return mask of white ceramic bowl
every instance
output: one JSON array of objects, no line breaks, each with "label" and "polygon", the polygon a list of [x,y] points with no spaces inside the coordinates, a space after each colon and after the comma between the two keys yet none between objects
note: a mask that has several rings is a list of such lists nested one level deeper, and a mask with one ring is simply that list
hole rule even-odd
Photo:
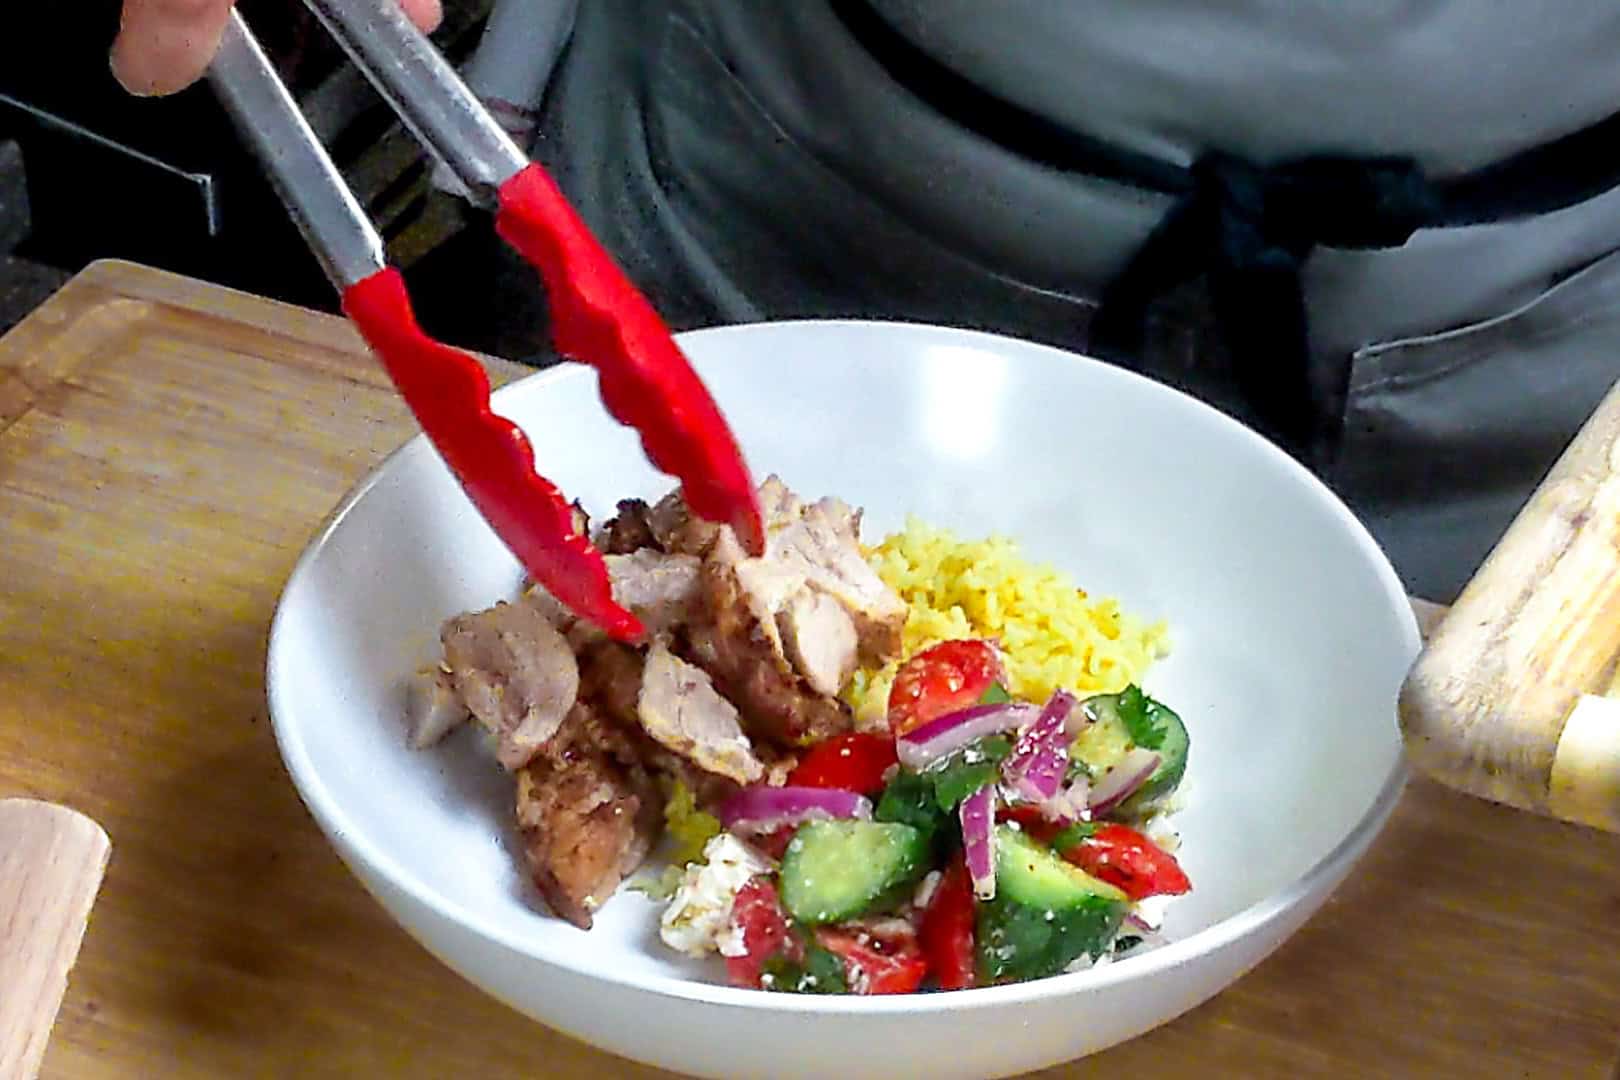
[{"label": "white ceramic bowl", "polygon": [[[866,536],[880,536],[912,513],[968,536],[1000,531],[1138,613],[1170,620],[1175,650],[1145,681],[1187,720],[1192,739],[1181,857],[1196,889],[1169,908],[1169,946],[1094,970],[1021,985],[896,998],[806,997],[726,987],[715,969],[668,952],[656,939],[657,905],[622,889],[587,934],[545,913],[520,872],[510,827],[511,788],[469,731],[426,753],[406,749],[402,716],[407,675],[437,657],[437,628],[443,617],[511,595],[521,574],[421,437],[409,442],[349,496],[297,565],[276,615],[269,651],[269,697],[280,749],[301,795],[349,868],[408,931],[466,979],[542,1022],[627,1058],[706,1076],[983,1077],[1013,1074],[1081,1056],[1145,1032],[1214,995],[1272,951],[1316,910],[1385,823],[1405,776],[1394,708],[1396,690],[1419,645],[1416,626],[1396,576],[1366,532],[1323,486],[1260,438],[1192,399],[1089,359],[1001,337],[924,326],[810,321],[687,333],[682,341],[730,420],[758,476],[773,470],[804,495],[836,494],[866,509]],[[572,366],[546,371],[499,392],[496,406],[530,434],[541,470],[601,519],[622,496],[658,497],[670,486],[598,405],[592,372]]]}]

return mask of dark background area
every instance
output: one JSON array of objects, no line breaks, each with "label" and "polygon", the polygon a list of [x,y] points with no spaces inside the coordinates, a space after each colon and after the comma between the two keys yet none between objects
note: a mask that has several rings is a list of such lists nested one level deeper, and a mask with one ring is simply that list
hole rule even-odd
[{"label": "dark background area", "polygon": [[[205,84],[163,99],[138,99],[122,91],[109,73],[107,55],[119,22],[117,0],[75,0],[71,3],[34,4],[7,15],[21,23],[0,38],[0,96],[0,151],[0,331],[17,321],[64,280],[98,257],[127,259],[299,304],[336,312],[336,294]],[[489,219],[429,185],[429,160],[297,0],[240,0],[240,8],[386,240],[391,261],[406,271],[423,323],[456,344],[524,359],[540,351],[540,334],[486,326],[491,284],[479,271],[492,239]],[[477,43],[491,0],[447,0],[445,23],[433,37],[453,62],[462,63]],[[215,200],[211,216],[203,177]]]}]

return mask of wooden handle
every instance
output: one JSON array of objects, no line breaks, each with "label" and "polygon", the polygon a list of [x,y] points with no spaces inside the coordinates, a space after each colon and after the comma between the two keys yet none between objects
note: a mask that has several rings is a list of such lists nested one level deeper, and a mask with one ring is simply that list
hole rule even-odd
[{"label": "wooden handle", "polygon": [[1492,800],[1611,831],[1620,831],[1620,702],[1610,702],[1620,650],[1620,388],[1605,397],[1432,634],[1403,686],[1399,712],[1410,758],[1421,769],[1451,787]]},{"label": "wooden handle", "polygon": [[36,1077],[66,986],[109,855],[110,842],[98,823],[66,807],[29,800],[0,800],[0,1080]]}]

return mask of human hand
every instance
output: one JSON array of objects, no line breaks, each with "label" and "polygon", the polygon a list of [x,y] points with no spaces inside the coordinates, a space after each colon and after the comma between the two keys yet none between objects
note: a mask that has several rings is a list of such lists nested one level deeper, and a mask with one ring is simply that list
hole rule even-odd
[{"label": "human hand", "polygon": [[[234,0],[123,0],[119,33],[113,45],[110,60],[113,75],[126,90],[140,96],[168,95],[190,86],[203,76],[217,49]],[[409,18],[425,32],[436,28],[442,17],[441,0],[397,0]]]}]

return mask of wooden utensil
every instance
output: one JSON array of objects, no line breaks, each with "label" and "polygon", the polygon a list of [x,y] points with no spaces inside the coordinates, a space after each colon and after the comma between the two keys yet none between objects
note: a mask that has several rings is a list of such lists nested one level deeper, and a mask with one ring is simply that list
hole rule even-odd
[{"label": "wooden utensil", "polygon": [[96,822],[78,812],[56,804],[23,799],[0,800],[0,1080],[34,1077],[38,1073],[50,1032],[62,1000],[110,852],[108,835]]},{"label": "wooden utensil", "polygon": [[1618,383],[1593,413],[1445,616],[1439,620],[1402,688],[1400,717],[1411,759],[1420,768],[1452,788],[1520,808],[1620,833],[1620,570],[1620,387]]}]

